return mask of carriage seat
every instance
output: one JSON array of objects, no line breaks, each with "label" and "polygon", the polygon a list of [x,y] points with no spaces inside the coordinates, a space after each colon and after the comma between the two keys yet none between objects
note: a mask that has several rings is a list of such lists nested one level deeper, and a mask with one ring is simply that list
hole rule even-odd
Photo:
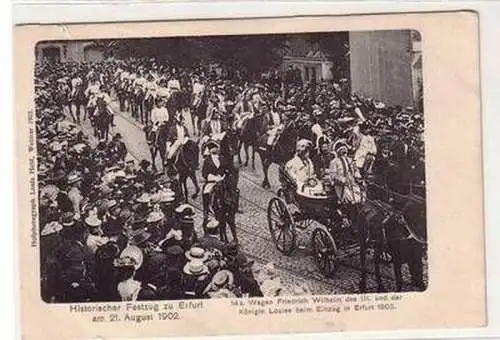
[{"label": "carriage seat", "polygon": [[289,174],[286,170],[284,166],[280,166],[279,171],[279,180],[286,197],[290,197],[296,195],[302,196],[307,198],[320,199],[327,199],[329,196],[321,180],[314,178],[309,179],[306,183],[302,184],[299,186],[293,178]]}]

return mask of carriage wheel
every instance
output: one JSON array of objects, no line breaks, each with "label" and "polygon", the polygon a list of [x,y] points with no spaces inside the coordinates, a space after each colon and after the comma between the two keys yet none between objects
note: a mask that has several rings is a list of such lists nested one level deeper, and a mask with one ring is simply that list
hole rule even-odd
[{"label": "carriage wheel", "polygon": [[321,272],[326,276],[330,276],[334,275],[338,268],[337,257],[337,247],[335,242],[333,238],[330,233],[323,228],[319,227],[313,230],[311,241],[316,262]]},{"label": "carriage wheel", "polygon": [[295,247],[296,243],[296,233],[293,218],[286,204],[282,199],[275,197],[269,202],[268,209],[268,223],[271,236],[278,250],[284,254],[289,255]]}]

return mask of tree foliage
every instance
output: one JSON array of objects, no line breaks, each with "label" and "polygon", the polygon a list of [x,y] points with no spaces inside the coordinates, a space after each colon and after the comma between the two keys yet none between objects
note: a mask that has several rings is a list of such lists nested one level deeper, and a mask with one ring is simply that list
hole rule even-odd
[{"label": "tree foliage", "polygon": [[216,62],[243,67],[252,72],[262,71],[280,65],[283,55],[286,51],[286,35],[255,35],[253,36],[228,36],[194,37],[159,38],[149,39],[104,40],[96,41],[96,45],[104,49],[106,55],[121,58],[135,57],[150,58],[167,61],[180,65],[188,65],[203,62]]}]

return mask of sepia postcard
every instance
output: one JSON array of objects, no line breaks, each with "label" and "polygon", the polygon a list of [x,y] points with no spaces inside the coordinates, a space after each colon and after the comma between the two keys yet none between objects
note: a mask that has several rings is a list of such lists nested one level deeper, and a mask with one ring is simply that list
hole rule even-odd
[{"label": "sepia postcard", "polygon": [[26,339],[63,339],[390,330],[477,327],[486,326],[480,109],[478,17],[474,12],[459,12],[94,24],[22,25],[15,27],[15,113],[16,129],[19,275],[22,337]]}]

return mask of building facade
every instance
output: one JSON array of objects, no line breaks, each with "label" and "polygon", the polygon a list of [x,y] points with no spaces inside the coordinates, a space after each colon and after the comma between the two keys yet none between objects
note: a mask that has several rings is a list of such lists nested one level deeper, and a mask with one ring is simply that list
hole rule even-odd
[{"label": "building facade", "polygon": [[405,30],[395,31],[377,31],[349,32],[351,88],[353,92],[359,93],[366,97],[372,97],[383,101],[389,106],[408,106],[419,107],[422,88],[422,65],[420,45],[420,35],[417,31]]},{"label": "building facade", "polygon": [[291,66],[299,70],[303,82],[329,80],[333,79],[332,69],[333,63],[325,53],[319,49],[318,45],[312,42],[305,37],[297,36],[288,40],[288,49],[287,53],[283,58],[283,70],[286,71]]},{"label": "building facade", "polygon": [[102,50],[94,46],[93,42],[87,41],[45,41],[37,44],[35,50],[36,60],[72,61],[79,62],[86,62],[99,61],[104,59],[104,54]]}]

